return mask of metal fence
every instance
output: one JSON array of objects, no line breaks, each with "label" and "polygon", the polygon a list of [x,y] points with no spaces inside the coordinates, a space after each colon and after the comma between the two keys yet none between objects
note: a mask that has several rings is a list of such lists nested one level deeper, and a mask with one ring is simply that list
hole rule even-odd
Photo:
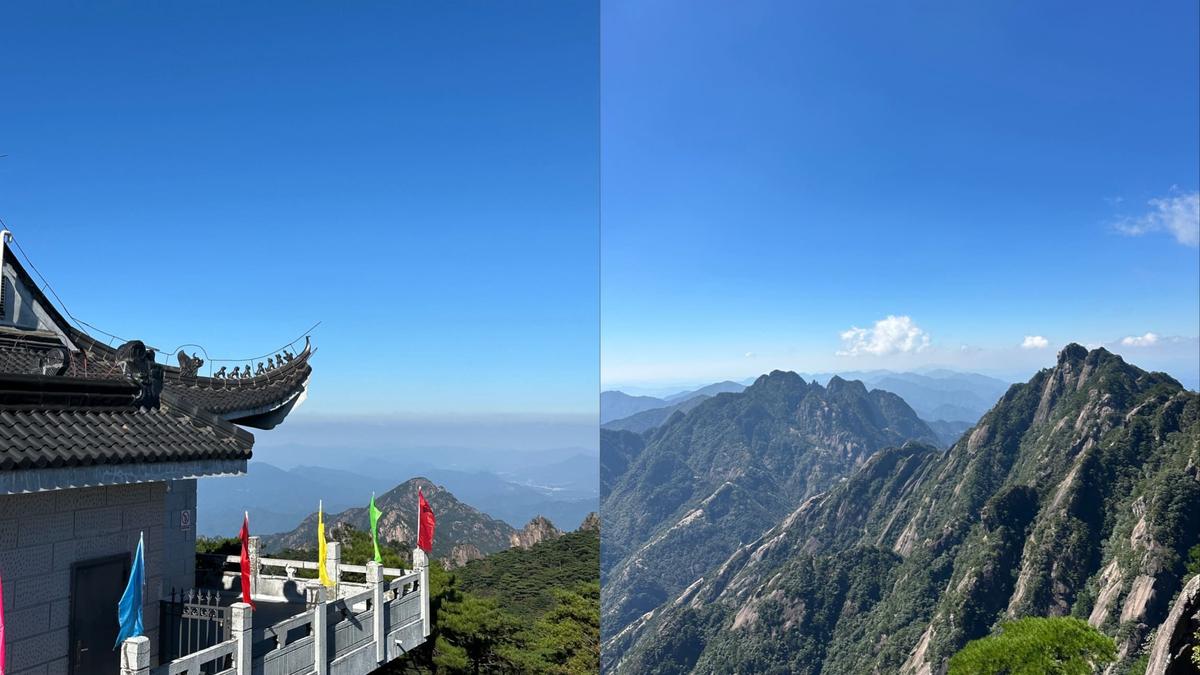
[{"label": "metal fence", "polygon": [[[229,625],[228,608],[220,606],[221,598],[216,591],[191,589],[178,591],[172,589],[170,600],[161,600],[160,607],[159,653],[161,662],[166,663],[204,650],[229,639]],[[206,665],[203,672],[212,674],[228,668],[228,664],[217,661]]]}]

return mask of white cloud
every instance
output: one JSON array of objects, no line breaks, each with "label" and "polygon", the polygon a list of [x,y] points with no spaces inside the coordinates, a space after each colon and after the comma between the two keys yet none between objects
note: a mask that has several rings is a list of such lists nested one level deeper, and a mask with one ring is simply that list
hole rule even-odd
[{"label": "white cloud", "polygon": [[753,352],[746,352],[744,356],[746,358],[753,358],[755,357],[755,353]]},{"label": "white cloud", "polygon": [[1116,229],[1124,234],[1135,236],[1157,231],[1167,232],[1174,236],[1179,243],[1189,246],[1200,246],[1200,192],[1192,192],[1163,198],[1151,199],[1148,203],[1152,210],[1137,218],[1123,218],[1115,223]]},{"label": "white cloud", "polygon": [[1121,340],[1121,344],[1125,346],[1145,347],[1155,345],[1159,340],[1159,336],[1152,332],[1148,332],[1141,336],[1129,336],[1125,337]]},{"label": "white cloud", "polygon": [[920,352],[930,345],[930,336],[914,323],[909,316],[889,316],[876,322],[871,329],[855,327],[841,333],[842,349],[835,352],[839,356],[857,356],[865,354],[880,356],[896,353],[905,353]]},{"label": "white cloud", "polygon": [[1026,336],[1020,346],[1024,349],[1043,349],[1049,346],[1049,342],[1045,337],[1038,335],[1032,335]]}]

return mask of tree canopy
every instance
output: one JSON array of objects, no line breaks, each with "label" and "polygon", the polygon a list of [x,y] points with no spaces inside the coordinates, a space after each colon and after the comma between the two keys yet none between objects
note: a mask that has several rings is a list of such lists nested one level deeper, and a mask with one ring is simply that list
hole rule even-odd
[{"label": "tree canopy", "polygon": [[998,633],[970,642],[949,660],[949,675],[1089,675],[1116,659],[1115,642],[1080,619],[1069,617],[1046,618],[1040,617],[1028,617],[1002,623]]}]

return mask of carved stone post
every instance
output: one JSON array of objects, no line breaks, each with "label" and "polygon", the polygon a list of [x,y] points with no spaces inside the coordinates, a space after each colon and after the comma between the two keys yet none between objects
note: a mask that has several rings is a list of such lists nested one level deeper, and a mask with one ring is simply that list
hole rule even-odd
[{"label": "carved stone post", "polygon": [[231,605],[231,636],[236,642],[236,648],[234,654],[236,675],[250,675],[252,671],[252,636],[253,610],[250,604],[238,602]]},{"label": "carved stone post", "polygon": [[314,641],[314,667],[317,675],[328,675],[327,642],[327,607],[328,589],[316,581],[314,587],[314,599],[312,628]]},{"label": "carved stone post", "polygon": [[121,675],[149,675],[150,669],[150,641],[148,637],[141,636],[125,639],[121,644],[120,663]]},{"label": "carved stone post", "polygon": [[251,536],[248,540],[248,552],[250,571],[250,589],[252,598],[258,594],[260,570],[261,546],[260,537],[256,536]]},{"label": "carved stone post", "polygon": [[421,548],[414,548],[413,553],[413,569],[419,573],[419,585],[423,631],[423,637],[427,638],[431,632],[429,573],[429,565],[426,553]]},{"label": "carved stone post", "polygon": [[340,596],[338,592],[340,585],[339,570],[341,558],[341,543],[335,541],[327,543],[327,551],[326,572],[330,578],[334,583],[331,600],[336,599]]},{"label": "carved stone post", "polygon": [[384,599],[386,587],[386,583],[383,573],[383,565],[371,560],[367,565],[367,582],[372,588],[373,593],[372,600],[372,607],[373,611],[372,620],[375,645],[376,662],[381,665],[386,661],[387,645],[387,634],[385,630],[385,615],[387,611]]}]

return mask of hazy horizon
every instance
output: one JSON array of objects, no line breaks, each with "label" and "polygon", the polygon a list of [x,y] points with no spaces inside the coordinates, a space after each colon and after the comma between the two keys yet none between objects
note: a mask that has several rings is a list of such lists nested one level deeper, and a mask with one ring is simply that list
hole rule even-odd
[{"label": "hazy horizon", "polygon": [[436,464],[446,450],[456,450],[495,454],[498,462],[512,455],[561,452],[565,458],[573,452],[598,453],[598,414],[517,414],[403,415],[371,414],[343,415],[316,413],[304,415],[302,408],[276,430],[255,432],[254,459],[285,468],[305,464],[324,466],[319,462],[332,450],[338,453],[330,463],[344,462],[347,456],[408,458],[415,454]]},{"label": "hazy horizon", "polygon": [[[1053,366],[1058,351],[1068,343],[1053,345],[1048,342],[1037,349],[1020,349],[1019,357],[1030,364],[1023,368],[988,367],[989,360],[995,356],[982,349],[960,350],[957,361],[929,359],[909,359],[907,366],[904,359],[893,358],[863,357],[841,361],[841,367],[804,367],[805,360],[799,357],[781,358],[782,362],[799,362],[799,365],[765,365],[759,370],[752,370],[736,360],[716,362],[708,369],[709,375],[673,375],[675,369],[688,370],[676,364],[640,364],[644,373],[673,373],[659,377],[647,377],[642,379],[608,380],[602,378],[601,391],[617,390],[636,395],[668,396],[723,381],[745,383],[773,370],[812,374],[824,374],[881,371],[922,373],[940,369],[966,374],[977,374],[1013,383],[1026,381],[1041,369]],[[1153,345],[1123,344],[1120,340],[1102,344],[1082,344],[1089,349],[1103,347],[1143,370],[1165,372],[1191,391],[1200,388],[1200,347],[1200,338],[1159,338]],[[765,361],[769,359],[744,355],[743,360]],[[814,359],[808,363],[830,364],[828,360]]]}]

